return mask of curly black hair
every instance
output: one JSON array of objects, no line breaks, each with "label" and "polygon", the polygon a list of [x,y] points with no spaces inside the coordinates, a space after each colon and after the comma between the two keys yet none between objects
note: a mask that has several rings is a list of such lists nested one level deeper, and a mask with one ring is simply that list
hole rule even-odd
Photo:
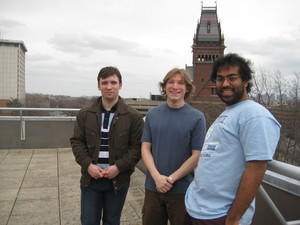
[{"label": "curly black hair", "polygon": [[212,71],[211,75],[211,79],[214,83],[216,80],[217,74],[219,70],[220,69],[226,67],[234,66],[238,66],[239,68],[239,73],[243,81],[248,81],[248,86],[245,88],[248,94],[251,90],[252,85],[251,81],[253,72],[252,67],[252,63],[250,60],[246,59],[235,53],[230,53],[223,56],[221,56],[214,62]]}]

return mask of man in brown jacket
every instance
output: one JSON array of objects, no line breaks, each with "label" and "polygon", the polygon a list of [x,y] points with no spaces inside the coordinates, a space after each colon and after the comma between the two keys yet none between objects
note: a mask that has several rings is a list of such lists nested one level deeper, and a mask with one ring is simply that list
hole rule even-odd
[{"label": "man in brown jacket", "polygon": [[122,78],[118,69],[114,67],[106,67],[101,69],[97,77],[98,83],[98,87],[102,96],[97,99],[92,105],[80,110],[74,129],[74,134],[70,140],[75,158],[76,162],[81,166],[81,223],[84,225],[99,225],[102,218],[103,225],[119,225],[122,209],[124,205],[130,181],[130,176],[134,170],[136,163],[141,159],[140,144],[143,127],[143,119],[140,113],[126,104],[119,96],[119,91],[122,87]]}]

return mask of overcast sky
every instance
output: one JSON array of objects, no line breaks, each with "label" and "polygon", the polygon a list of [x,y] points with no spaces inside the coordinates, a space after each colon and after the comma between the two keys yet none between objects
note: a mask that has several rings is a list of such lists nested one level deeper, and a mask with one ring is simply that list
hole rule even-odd
[{"label": "overcast sky", "polygon": [[[24,0],[0,0],[0,38],[4,39],[23,40],[28,50],[26,54],[26,93],[35,93],[78,96],[92,96],[99,95],[96,78],[100,68],[110,65],[118,67],[123,77],[123,87],[119,95],[125,97],[140,97],[149,98],[150,93],[159,94],[158,83],[171,68],[176,67],[185,68],[185,64],[192,65],[192,49],[193,37],[201,12],[201,0],[195,0]],[[263,67],[269,70],[279,69],[283,75],[291,75],[295,72],[300,72],[300,0],[217,0],[218,15],[225,38],[225,53],[234,52],[252,60],[256,68]],[[204,6],[214,6],[216,1],[204,0]]]}]

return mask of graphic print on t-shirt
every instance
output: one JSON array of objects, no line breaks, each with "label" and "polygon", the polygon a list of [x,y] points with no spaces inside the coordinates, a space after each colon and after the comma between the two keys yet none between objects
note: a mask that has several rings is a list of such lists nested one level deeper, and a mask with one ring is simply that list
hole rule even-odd
[{"label": "graphic print on t-shirt", "polygon": [[213,154],[216,150],[219,143],[217,142],[205,142],[202,149],[201,153],[201,157],[205,157],[208,158],[212,157]]}]

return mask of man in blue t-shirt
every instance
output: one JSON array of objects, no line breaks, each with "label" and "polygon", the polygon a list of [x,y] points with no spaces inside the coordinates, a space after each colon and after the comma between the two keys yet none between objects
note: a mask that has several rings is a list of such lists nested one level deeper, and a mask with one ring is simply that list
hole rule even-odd
[{"label": "man in blue t-shirt", "polygon": [[164,79],[160,84],[162,95],[166,98],[166,102],[149,111],[146,117],[144,130],[142,137],[142,157],[147,169],[145,186],[146,190],[143,211],[143,225],[167,225],[169,219],[171,225],[182,225],[185,214],[184,196],[189,185],[193,178],[193,171],[197,164],[200,153],[204,140],[206,128],[205,125],[205,119],[203,113],[187,104],[185,101],[193,93],[194,87],[186,70],[175,68],[168,72]]},{"label": "man in blue t-shirt", "polygon": [[250,62],[236,54],[229,54],[217,59],[214,63],[211,79],[216,83],[216,91],[221,100],[227,105],[226,109],[215,121],[207,132],[197,167],[195,171],[195,176],[194,181],[190,184],[185,197],[185,202],[187,213],[185,218],[184,225],[250,225],[254,212],[254,199],[256,195],[267,167],[267,162],[271,160],[275,151],[280,135],[280,125],[267,109],[248,98],[248,93],[251,89],[252,70],[250,66]]}]

